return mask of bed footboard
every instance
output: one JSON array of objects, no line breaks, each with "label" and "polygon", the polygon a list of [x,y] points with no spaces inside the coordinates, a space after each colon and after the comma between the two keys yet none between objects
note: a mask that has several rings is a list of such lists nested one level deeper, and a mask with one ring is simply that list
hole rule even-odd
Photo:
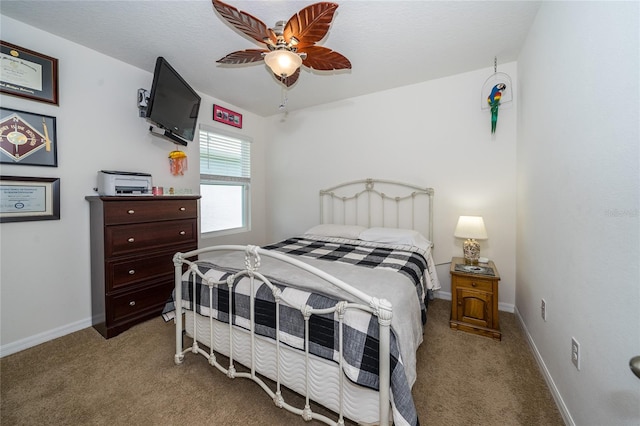
[{"label": "bed footboard", "polygon": [[[347,312],[351,310],[363,311],[377,316],[379,328],[379,419],[380,425],[388,425],[391,417],[390,406],[390,348],[391,344],[390,333],[392,314],[392,305],[387,300],[374,298],[350,286],[346,283],[320,270],[287,255],[262,249],[256,246],[217,246],[192,251],[187,253],[178,253],[174,256],[175,276],[175,334],[176,342],[174,362],[181,365],[187,352],[203,355],[209,363],[231,378],[241,377],[253,380],[273,399],[275,405],[299,415],[306,421],[314,419],[330,425],[344,425],[343,398],[343,321]],[[219,287],[229,289],[229,317],[233,316],[232,288],[239,278],[248,278],[250,285],[250,318],[248,325],[251,342],[250,365],[245,365],[249,372],[238,372],[234,365],[233,342],[235,327],[232,320],[228,322],[229,345],[222,353],[228,353],[229,366],[222,366],[216,358],[215,352],[221,352],[219,348],[211,347],[206,350],[200,347],[195,326],[192,346],[187,348],[183,348],[183,320],[182,279],[184,264],[191,275],[195,293],[195,278],[199,277],[208,288],[210,304],[213,298],[212,292]],[[338,419],[333,420],[321,414],[313,412],[310,406],[310,387],[309,362],[312,357],[309,352],[310,318],[314,315],[325,315],[332,314],[339,322],[339,394]],[[270,257],[302,269],[322,279],[328,284],[336,287],[352,296],[352,301],[340,301],[328,308],[319,309],[291,300],[260,271],[262,257]],[[294,407],[285,401],[281,392],[281,386],[287,386],[281,380],[281,370],[287,368],[281,360],[281,348],[285,343],[281,342],[280,310],[283,305],[300,311],[304,320],[305,395],[305,407]],[[271,389],[267,383],[257,375],[261,372],[256,370],[255,341],[256,337],[254,288],[262,284],[268,286],[275,300],[275,347],[276,359],[275,389]],[[224,280],[213,280],[205,276],[194,259],[202,253],[238,251],[244,252],[244,269],[230,275]],[[213,309],[211,305],[208,313],[210,322],[215,321],[212,315]],[[207,341],[214,342],[213,336]],[[213,334],[213,322],[210,329]]]}]

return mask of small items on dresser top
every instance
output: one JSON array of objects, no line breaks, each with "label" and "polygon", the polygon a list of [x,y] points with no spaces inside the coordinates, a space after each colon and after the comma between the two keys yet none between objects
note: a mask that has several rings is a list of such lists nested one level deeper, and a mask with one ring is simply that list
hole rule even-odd
[{"label": "small items on dresser top", "polygon": [[176,188],[172,187],[152,186],[152,194],[155,196],[187,195],[192,195],[193,191],[189,188]]},{"label": "small items on dresser top", "polygon": [[192,189],[188,188],[180,188],[157,186],[153,186],[153,179],[151,174],[140,172],[117,171],[111,170],[102,170],[98,172],[97,187],[93,189],[101,196],[144,196],[193,195]]}]

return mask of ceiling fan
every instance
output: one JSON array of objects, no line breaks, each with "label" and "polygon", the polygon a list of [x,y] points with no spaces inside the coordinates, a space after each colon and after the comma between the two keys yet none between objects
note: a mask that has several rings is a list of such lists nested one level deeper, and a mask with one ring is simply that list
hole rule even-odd
[{"label": "ceiling fan", "polygon": [[278,21],[274,28],[268,28],[262,21],[251,15],[219,0],[212,0],[215,10],[235,28],[259,43],[266,45],[266,49],[248,49],[231,53],[217,61],[218,63],[236,65],[265,61],[278,80],[288,87],[292,85],[298,80],[300,73],[300,65],[317,70],[326,71],[330,70],[351,69],[351,62],[341,54],[328,48],[314,45],[324,37],[328,31],[338,4],[327,2],[316,3],[304,8],[294,15],[287,21]]}]

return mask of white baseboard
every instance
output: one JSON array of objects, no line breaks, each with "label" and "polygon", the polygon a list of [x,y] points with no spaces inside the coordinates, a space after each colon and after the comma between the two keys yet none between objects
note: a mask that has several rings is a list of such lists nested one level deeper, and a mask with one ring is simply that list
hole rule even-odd
[{"label": "white baseboard", "polygon": [[531,347],[533,354],[547,384],[564,420],[565,424],[569,426],[575,426],[575,423],[566,405],[563,400],[555,383],[541,356],[519,312],[516,307],[515,311],[515,315],[519,322],[525,334],[530,347]]},{"label": "white baseboard", "polygon": [[0,358],[36,346],[40,344],[86,328],[92,325],[91,317],[87,319],[56,328],[27,338],[0,346]]},{"label": "white baseboard", "polygon": [[[439,290],[433,292],[435,298],[446,300],[452,300],[452,296],[450,292],[447,292]],[[507,303],[499,302],[498,307],[499,311],[503,311],[507,312],[514,313],[515,306],[512,304]]]},{"label": "white baseboard", "polygon": [[447,292],[440,290],[436,291],[434,291],[433,294],[435,298],[446,300],[452,300],[452,296],[450,292]]},{"label": "white baseboard", "polygon": [[510,313],[514,313],[515,309],[515,305],[507,303],[501,302],[500,303],[499,301],[498,306],[499,311],[509,312]]}]

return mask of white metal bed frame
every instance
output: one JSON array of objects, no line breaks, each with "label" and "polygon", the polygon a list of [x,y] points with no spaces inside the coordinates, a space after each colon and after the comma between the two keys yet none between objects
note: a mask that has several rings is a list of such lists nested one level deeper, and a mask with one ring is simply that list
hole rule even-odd
[{"label": "white metal bed frame", "polygon": [[[343,183],[320,191],[320,213],[321,223],[335,223],[361,225],[368,227],[375,226],[415,229],[421,232],[429,241],[433,242],[433,205],[434,189],[390,180],[374,179],[370,178]],[[421,206],[416,203],[422,197],[427,201],[428,217],[423,214],[417,216]],[[389,196],[384,190],[397,191],[404,191],[403,194]],[[343,195],[351,189],[358,191],[350,195]],[[358,190],[362,185],[364,189]]]},{"label": "white metal bed frame", "polygon": [[[184,253],[176,253],[173,259],[175,268],[175,364],[181,364],[187,351],[203,355],[209,363],[231,378],[241,377],[253,380],[272,398],[276,406],[302,416],[307,421],[315,419],[330,425],[344,425],[343,402],[343,375],[342,371],[343,351],[342,323],[346,311],[351,309],[364,311],[376,315],[379,325],[379,420],[381,425],[389,425],[390,415],[390,328],[393,312],[391,302],[368,295],[323,271],[287,255],[253,246],[224,245],[204,248]],[[183,348],[183,328],[182,285],[183,265],[187,265],[195,286],[195,277],[200,276],[203,284],[208,286],[210,294],[216,286],[229,286],[229,310],[233,309],[231,289],[237,277],[248,277],[250,281],[250,359],[249,372],[237,372],[234,363],[234,333],[239,332],[231,321],[223,326],[228,327],[229,347],[224,353],[228,353],[229,365],[225,367],[217,361],[215,352],[213,332],[215,319],[209,315],[210,347],[208,351],[199,346],[195,314],[193,317],[193,342],[190,348]],[[347,223],[347,203],[354,200],[358,212],[358,201],[364,193],[367,200],[365,211],[366,223],[369,227],[376,220],[381,220],[381,225],[385,224],[385,200],[394,201],[396,213],[395,227],[400,227],[401,219],[400,211],[402,203],[410,199],[411,209],[411,228],[415,227],[415,198],[424,194],[428,199],[428,219],[427,238],[432,242],[433,222],[433,189],[386,180],[365,179],[346,183],[320,191],[321,223],[327,223],[327,217],[334,221],[334,201],[338,199],[343,208],[343,223]],[[309,357],[309,318],[315,314],[336,313],[339,319],[339,404],[337,410],[338,417],[337,421],[312,411],[310,406]],[[289,264],[311,273],[354,297],[361,303],[340,301],[333,307],[320,310],[288,301],[266,276],[260,272],[261,257],[269,257]],[[281,392],[281,370],[287,366],[282,365],[281,354],[279,311],[282,304],[299,309],[304,317],[305,329],[304,337],[305,347],[305,404],[303,408],[297,408],[285,402]],[[276,302],[276,365],[275,390],[271,389],[256,370],[256,339],[254,319],[254,287],[264,282],[270,289]],[[199,269],[197,264],[190,259],[205,253],[244,251],[245,269],[234,274],[224,281],[209,280]],[[378,184],[411,190],[410,194],[390,197],[374,188]],[[372,197],[378,197],[382,202],[381,219],[372,214]],[[350,196],[339,195],[341,190],[363,184],[364,189]],[[326,215],[324,198],[331,200],[331,216]],[[362,223],[356,212],[355,223]]]}]

